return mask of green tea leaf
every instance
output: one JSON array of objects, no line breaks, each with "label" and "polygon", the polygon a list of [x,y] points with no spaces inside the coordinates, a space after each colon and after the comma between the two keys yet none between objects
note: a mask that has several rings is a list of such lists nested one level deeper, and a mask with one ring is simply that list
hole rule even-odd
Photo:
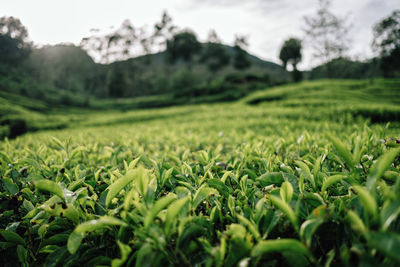
[{"label": "green tea leaf", "polygon": [[392,182],[395,182],[400,179],[400,173],[393,171],[387,170],[389,171],[385,171],[383,177],[388,180]]},{"label": "green tea leaf", "polygon": [[23,264],[26,264],[28,256],[28,252],[23,246],[19,245],[17,247],[17,253],[19,262]]},{"label": "green tea leaf", "polygon": [[363,234],[367,232],[367,228],[364,224],[360,217],[354,211],[350,210],[347,213],[347,218],[353,230],[359,233]]},{"label": "green tea leaf", "polygon": [[0,233],[7,242],[9,242],[17,244],[24,245],[25,247],[25,241],[21,236],[14,232],[6,230],[0,230]]},{"label": "green tea leaf", "polygon": [[150,266],[148,267],[152,266],[153,258],[149,258],[150,255],[152,255],[152,248],[151,244],[147,243],[146,243],[142,245],[138,251],[136,256],[136,260],[135,267],[141,267],[146,266],[144,267]]},{"label": "green tea leaf", "polygon": [[400,148],[395,148],[397,149],[392,149],[386,152],[385,154],[378,158],[378,159],[373,165],[370,170],[369,174],[367,178],[367,186],[368,190],[371,190],[376,183],[378,179],[380,179],[384,173],[390,166],[396,157],[400,152]]},{"label": "green tea leaf", "polygon": [[149,182],[148,172],[147,171],[144,167],[140,166],[136,169],[136,172],[137,182],[136,184],[139,192],[144,198],[146,194]]},{"label": "green tea leaf", "polygon": [[55,251],[60,248],[59,246],[55,245],[47,245],[43,247],[42,247],[39,252],[40,253],[49,253],[49,254],[54,252]]},{"label": "green tea leaf", "polygon": [[86,234],[84,233],[89,232],[97,230],[102,229],[109,226],[122,226],[127,227],[127,224],[123,221],[114,217],[108,216],[104,216],[96,220],[93,220],[85,222],[77,226],[74,231],[77,233]]},{"label": "green tea leaf", "polygon": [[318,174],[319,174],[322,162],[325,156],[326,155],[322,155],[318,157],[314,164],[313,175],[316,180],[318,176]]},{"label": "green tea leaf", "polygon": [[151,208],[145,218],[144,223],[144,227],[146,228],[150,227],[149,226],[157,215],[158,215],[158,213],[166,207],[178,197],[175,194],[171,193],[170,194],[157,200]]},{"label": "green tea leaf", "polygon": [[381,225],[383,230],[387,230],[392,222],[394,222],[399,215],[400,213],[400,199],[396,199],[398,200],[387,200],[383,205],[382,209],[380,213]]},{"label": "green tea leaf", "polygon": [[354,152],[353,150],[353,159],[354,163],[358,164],[360,163],[361,155],[363,148],[361,142],[361,138],[360,136],[356,136]]},{"label": "green tea leaf", "polygon": [[29,212],[31,211],[35,208],[32,203],[28,200],[24,199],[23,203],[23,207]]},{"label": "green tea leaf", "polygon": [[207,182],[209,186],[218,190],[218,192],[226,198],[228,198],[230,191],[228,187],[221,181],[216,179],[208,179]]},{"label": "green tea leaf", "polygon": [[289,219],[293,225],[296,230],[298,230],[298,225],[297,218],[292,208],[285,202],[279,198],[273,195],[270,195],[269,198],[273,204],[283,212]]},{"label": "green tea leaf", "polygon": [[123,226],[127,227],[126,223],[114,217],[106,216],[104,216],[96,220],[93,220],[85,222],[77,226],[73,232],[69,235],[67,244],[68,250],[71,254],[74,254],[78,249],[81,243],[87,232],[90,232],[98,230],[103,229],[109,226]]},{"label": "green tea leaf", "polygon": [[131,171],[128,171],[126,175],[120,178],[114,182],[114,183],[107,187],[108,192],[106,198],[106,207],[108,207],[111,201],[123,188],[134,180],[137,176],[136,177],[137,173],[136,169]]},{"label": "green tea leaf", "polygon": [[252,249],[251,254],[252,257],[258,257],[263,255],[264,254],[272,252],[277,252],[290,251],[299,253],[309,257],[311,255],[309,251],[303,244],[298,241],[294,239],[278,239],[276,240],[269,240],[261,241]]},{"label": "green tea leaf", "polygon": [[284,182],[283,182],[280,189],[280,193],[281,199],[288,203],[291,201],[293,194],[293,188],[291,184],[287,181],[286,181]]},{"label": "green tea leaf", "polygon": [[72,254],[75,254],[79,247],[82,241],[85,236],[83,233],[78,233],[75,231],[73,231],[69,236],[67,244],[68,251]]},{"label": "green tea leaf", "polygon": [[257,226],[252,222],[250,221],[246,218],[238,214],[236,216],[240,223],[241,223],[247,227],[249,231],[253,236],[256,240],[260,240],[261,238],[259,231],[257,230]]},{"label": "green tea leaf", "polygon": [[300,168],[302,172],[301,173],[306,179],[310,181],[314,189],[315,187],[316,189],[316,184],[314,178],[314,177],[311,173],[310,169],[309,168],[305,163],[300,161],[296,161],[296,163]]},{"label": "green tea leaf", "polygon": [[19,188],[18,187],[12,180],[13,179],[8,178],[4,178],[0,180],[3,182],[3,183],[6,189],[10,194],[14,195],[18,193],[19,192]]},{"label": "green tea leaf", "polygon": [[300,236],[301,238],[307,245],[309,247],[311,246],[312,238],[313,235],[320,225],[324,222],[322,218],[313,218],[315,219],[310,219],[303,222],[300,228]]},{"label": "green tea leaf", "polygon": [[62,199],[64,199],[64,194],[62,189],[60,185],[55,182],[54,181],[41,179],[34,182],[36,188],[40,190],[49,192],[56,195]]},{"label": "green tea leaf", "polygon": [[260,183],[261,187],[265,187],[271,185],[271,184],[279,186],[285,181],[283,177],[281,172],[268,172],[255,179]]},{"label": "green tea leaf", "polygon": [[204,200],[211,195],[218,195],[218,191],[216,189],[208,187],[203,187],[198,190],[197,191],[193,198],[193,209],[196,209],[199,204]]},{"label": "green tea leaf", "polygon": [[386,232],[372,232],[369,234],[368,243],[369,245],[385,255],[386,256],[392,259],[398,263],[400,263],[400,235],[396,233]]},{"label": "green tea leaf", "polygon": [[185,205],[190,201],[190,196],[186,196],[186,197],[177,200],[168,206],[165,224],[165,232],[168,234],[170,234],[170,230],[173,224],[176,220],[176,218]]},{"label": "green tea leaf", "polygon": [[348,176],[345,175],[335,175],[328,177],[323,183],[323,184],[321,188],[321,194],[325,192],[327,189],[327,188],[344,179]]},{"label": "green tea leaf", "polygon": [[328,140],[333,144],[339,154],[344,160],[351,169],[354,169],[355,164],[354,163],[353,157],[352,155],[345,145],[336,137],[331,134],[328,133],[327,136]]},{"label": "green tea leaf", "polygon": [[359,186],[352,186],[353,190],[357,193],[360,199],[360,201],[363,206],[365,210],[367,210],[370,215],[375,218],[378,214],[378,207],[376,202],[372,195],[363,187]]},{"label": "green tea leaf", "polygon": [[118,267],[124,264],[128,258],[129,255],[132,250],[129,245],[124,244],[118,240],[117,239],[117,244],[118,244],[120,251],[121,257],[120,259],[116,259],[112,260],[111,266],[114,267]]},{"label": "green tea leaf", "polygon": [[79,218],[80,218],[78,210],[72,205],[68,205],[67,209],[64,210],[63,213],[64,216],[74,222],[74,224],[78,224],[79,222]]}]

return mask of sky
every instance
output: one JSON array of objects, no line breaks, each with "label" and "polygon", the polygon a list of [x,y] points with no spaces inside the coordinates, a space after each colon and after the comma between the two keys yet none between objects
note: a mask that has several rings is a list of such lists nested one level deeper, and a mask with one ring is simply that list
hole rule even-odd
[{"label": "sky", "polygon": [[[35,44],[43,45],[47,44],[68,43],[79,44],[81,39],[91,35],[90,30],[94,28],[106,31],[119,26],[125,19],[129,19],[134,25],[139,27],[147,25],[150,30],[155,22],[159,21],[164,10],[168,12],[175,24],[181,28],[189,28],[195,31],[200,41],[206,40],[209,30],[214,29],[225,44],[232,44],[236,34],[247,36],[249,43],[248,51],[253,54],[265,60],[279,63],[279,51],[285,39],[292,37],[303,38],[303,17],[315,14],[318,4],[318,0],[129,0],[34,0],[0,0],[0,16],[13,16],[19,18],[28,30],[30,38]],[[349,55],[355,58],[364,59],[371,56],[372,28],[374,24],[391,13],[395,9],[400,9],[400,0],[332,0],[331,11],[339,17],[347,17],[352,26],[350,33],[352,43]],[[310,50],[305,48],[303,52],[303,62],[299,65],[299,69],[306,69],[316,64],[312,58]]]}]

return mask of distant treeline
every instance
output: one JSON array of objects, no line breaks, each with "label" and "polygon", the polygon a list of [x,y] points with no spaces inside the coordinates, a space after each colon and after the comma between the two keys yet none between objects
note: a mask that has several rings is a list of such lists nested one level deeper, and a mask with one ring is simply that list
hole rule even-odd
[{"label": "distant treeline", "polygon": [[[167,52],[162,52],[107,64],[99,64],[94,62],[83,49],[69,45],[58,45],[36,49],[32,49],[28,57],[17,64],[0,64],[0,90],[40,99],[49,103],[69,105],[87,105],[91,97],[102,98],[119,98],[166,94],[173,94],[178,97],[225,93],[228,99],[236,98],[231,95],[242,96],[249,90],[287,82],[289,76],[285,70],[277,64],[263,61],[245,53],[251,65],[244,71],[237,71],[232,63],[228,64],[222,70],[211,72],[206,63],[201,61],[201,53],[192,60],[190,68],[185,61],[179,59],[173,64],[169,63]],[[233,57],[235,52],[233,47],[220,45],[221,48]],[[206,48],[208,44],[200,44]]]},{"label": "distant treeline", "polygon": [[[126,20],[121,27],[111,34],[84,38],[80,47],[64,44],[54,46],[36,47],[29,42],[27,30],[18,19],[11,17],[1,19],[2,29],[8,29],[1,32],[0,69],[0,90],[39,99],[53,105],[75,105],[90,106],[90,98],[127,98],[156,95],[168,95],[167,99],[173,98],[170,104],[189,101],[194,102],[226,101],[236,99],[253,90],[287,82],[289,77],[287,71],[277,64],[261,60],[246,52],[247,40],[243,37],[237,36],[232,47],[222,44],[215,31],[211,31],[207,42],[202,43],[197,40],[196,34],[189,30],[173,30],[168,15],[164,14],[160,23],[156,24],[156,31],[150,41],[147,36],[135,36],[135,28]],[[156,42],[160,44],[160,51],[156,52],[149,46],[143,46],[146,53],[136,57],[127,58],[137,43],[141,45]],[[98,51],[101,63],[96,63],[88,52]],[[169,105],[164,100],[162,105]]]},{"label": "distant treeline", "polygon": [[[147,33],[132,26],[129,21],[125,21],[116,31],[105,35],[95,35],[84,38],[79,46],[64,44],[54,46],[36,47],[28,40],[28,31],[16,17],[0,17],[0,91],[27,96],[55,106],[63,105],[90,106],[93,99],[110,98],[133,98],[158,95],[165,100],[152,102],[153,107],[179,103],[227,101],[237,99],[255,90],[303,79],[339,78],[363,79],[381,76],[400,77],[400,37],[398,30],[400,23],[400,10],[395,12],[374,26],[374,48],[380,56],[361,62],[344,57],[345,44],[332,43],[332,49],[328,49],[315,56],[322,59],[322,64],[309,71],[301,72],[297,69],[297,65],[302,59],[302,40],[291,38],[285,41],[280,52],[281,65],[259,59],[247,52],[248,41],[242,36],[236,36],[234,43],[230,45],[222,44],[215,31],[211,31],[206,42],[199,42],[195,33],[187,29],[180,29],[172,24],[172,20],[165,12],[160,22],[155,24],[154,32]],[[342,35],[344,24],[329,12],[329,1],[321,1],[321,7],[315,18],[306,20],[310,36],[335,24],[337,28],[326,32],[336,31]],[[324,13],[331,15],[332,23],[317,19]],[[292,66],[292,71],[286,70],[287,66]],[[96,56],[100,64],[93,61]],[[314,41],[318,42],[318,35]]]}]

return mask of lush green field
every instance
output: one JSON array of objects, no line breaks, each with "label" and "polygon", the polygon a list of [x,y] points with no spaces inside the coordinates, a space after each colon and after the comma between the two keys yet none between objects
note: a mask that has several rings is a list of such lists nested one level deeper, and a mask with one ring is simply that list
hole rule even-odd
[{"label": "lush green field", "polygon": [[[133,266],[347,266],[364,265],[395,266],[400,263],[400,105],[400,80],[350,81],[331,81],[327,80],[280,87],[257,92],[238,102],[207,105],[190,105],[160,109],[129,111],[56,110],[52,112],[34,112],[19,102],[10,106],[18,117],[25,113],[38,131],[0,142],[0,246],[2,266],[14,266],[18,261],[22,265],[74,266],[79,264],[94,265]],[[40,127],[42,120],[63,124],[64,130],[49,130]]]}]

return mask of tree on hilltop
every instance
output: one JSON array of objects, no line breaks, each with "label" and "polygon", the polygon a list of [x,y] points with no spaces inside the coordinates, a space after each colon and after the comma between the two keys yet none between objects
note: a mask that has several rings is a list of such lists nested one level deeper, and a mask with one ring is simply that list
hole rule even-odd
[{"label": "tree on hilltop", "polygon": [[389,77],[395,75],[395,72],[400,70],[400,10],[394,10],[391,15],[385,18],[379,22],[373,27],[373,31],[374,39],[372,45],[373,50],[379,53],[379,55],[381,58],[381,62],[380,66],[384,75]]},{"label": "tree on hilltop", "polygon": [[296,38],[290,38],[284,42],[280,51],[279,57],[282,62],[284,68],[287,69],[287,64],[291,64],[293,69],[292,72],[292,76],[294,81],[298,81],[301,80],[301,74],[302,73],[297,70],[297,64],[301,61],[302,57],[301,51],[302,47],[301,40],[300,40]]},{"label": "tree on hilltop", "polygon": [[172,64],[181,59],[187,64],[190,69],[191,67],[192,60],[195,55],[201,51],[202,47],[198,40],[196,36],[192,31],[188,30],[184,30],[176,34],[170,39],[167,42],[167,58]]},{"label": "tree on hilltop", "polygon": [[12,17],[0,17],[0,62],[8,64],[15,64],[26,58],[31,50],[31,44],[28,39],[28,31],[18,18],[16,18]]},{"label": "tree on hilltop", "polygon": [[166,12],[168,11],[164,11],[162,15],[161,21],[155,24],[154,26],[153,41],[156,46],[158,46],[158,50],[160,51],[164,51],[167,47],[167,40],[170,40],[176,33],[178,29],[178,27],[174,25],[172,21],[172,17]]}]

